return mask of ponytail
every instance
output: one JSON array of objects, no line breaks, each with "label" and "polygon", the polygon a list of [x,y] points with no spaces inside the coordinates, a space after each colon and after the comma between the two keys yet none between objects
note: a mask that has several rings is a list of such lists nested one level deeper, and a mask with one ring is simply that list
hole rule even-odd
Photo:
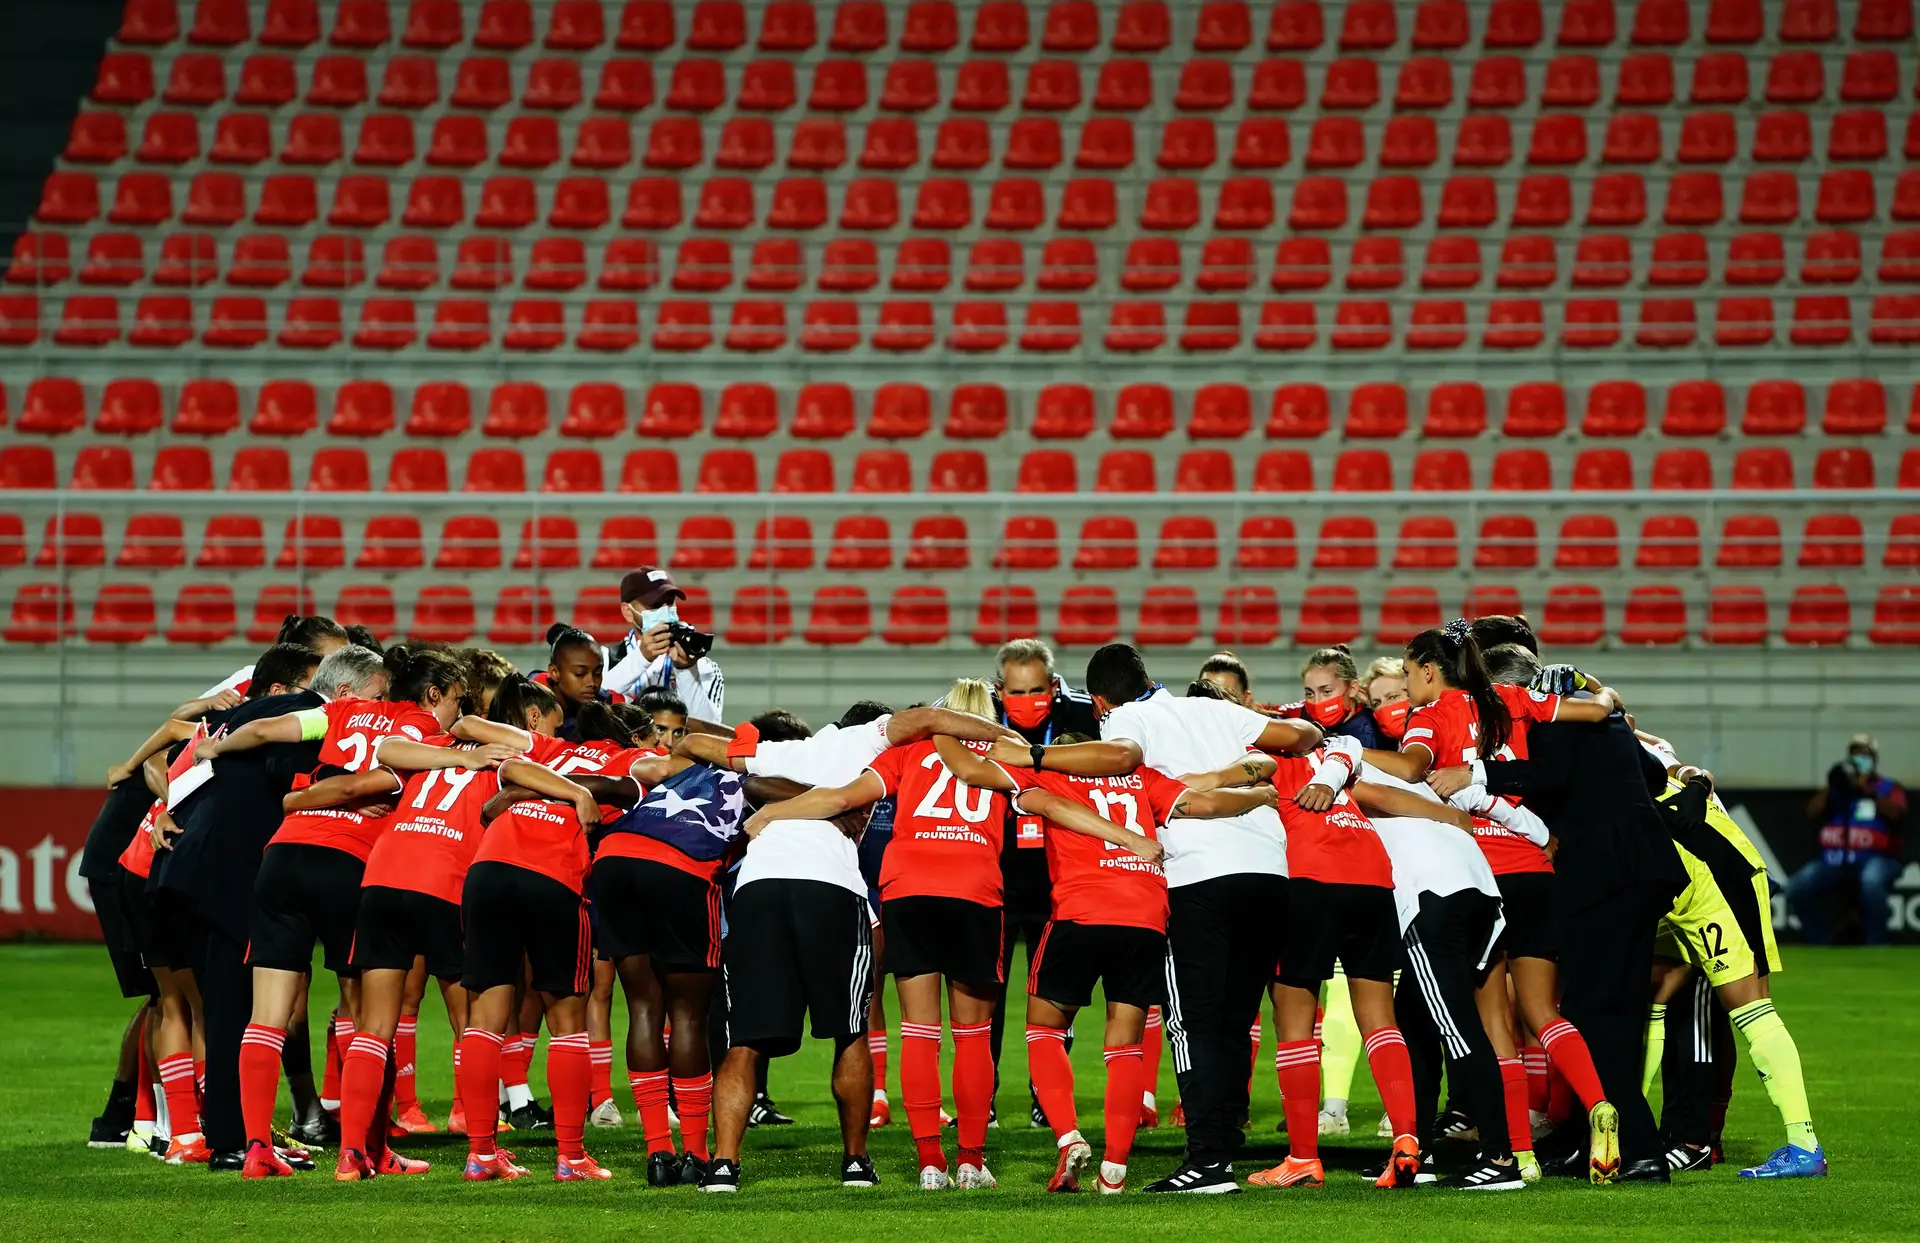
[{"label": "ponytail", "polygon": [[574,718],[574,741],[583,743],[603,740],[615,742],[622,748],[631,749],[638,745],[630,731],[610,706],[597,700],[580,703]]},{"label": "ponytail", "polygon": [[332,638],[347,642],[351,639],[346,629],[329,617],[315,615],[307,616],[289,614],[284,617],[274,640],[275,644],[291,644],[313,647],[318,639]]},{"label": "ponytail", "polygon": [[433,649],[423,650],[397,645],[385,651],[384,660],[389,676],[388,699],[395,702],[420,702],[430,688],[446,695],[456,686],[466,686],[470,674],[466,662],[450,651]]},{"label": "ponytail", "polygon": [[494,695],[488,715],[489,720],[510,725],[518,729],[526,729],[528,714],[546,715],[559,710],[559,702],[551,690],[530,680],[516,671],[508,675],[500,684]]},{"label": "ponytail", "polygon": [[1406,657],[1410,663],[1439,665],[1449,686],[1467,693],[1474,703],[1478,719],[1477,750],[1482,757],[1493,756],[1506,745],[1511,735],[1511,718],[1504,702],[1495,689],[1480,648],[1469,623],[1457,617],[1443,628],[1423,631],[1407,644]]}]

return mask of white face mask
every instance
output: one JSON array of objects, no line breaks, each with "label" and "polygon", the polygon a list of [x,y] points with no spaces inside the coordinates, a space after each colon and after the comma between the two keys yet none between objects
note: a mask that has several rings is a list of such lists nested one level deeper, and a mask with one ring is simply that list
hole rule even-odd
[{"label": "white face mask", "polygon": [[666,622],[678,620],[677,606],[670,604],[658,608],[646,609],[641,612],[638,628],[639,633],[644,634],[649,632],[654,628]]}]

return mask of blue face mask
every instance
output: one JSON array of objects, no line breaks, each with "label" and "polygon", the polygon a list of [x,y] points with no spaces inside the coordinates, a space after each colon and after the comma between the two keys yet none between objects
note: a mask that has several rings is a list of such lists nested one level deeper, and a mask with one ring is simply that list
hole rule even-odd
[{"label": "blue face mask", "polygon": [[643,634],[666,622],[678,620],[677,606],[671,604],[662,607],[643,610],[638,627],[639,632]]},{"label": "blue face mask", "polygon": [[1856,753],[1849,756],[1849,761],[1858,772],[1865,774],[1872,772],[1874,765],[1874,758],[1870,755],[1862,753]]}]

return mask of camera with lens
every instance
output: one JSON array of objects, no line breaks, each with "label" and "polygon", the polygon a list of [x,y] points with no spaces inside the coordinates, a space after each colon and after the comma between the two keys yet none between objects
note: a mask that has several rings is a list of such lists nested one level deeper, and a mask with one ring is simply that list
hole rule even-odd
[{"label": "camera with lens", "polygon": [[702,631],[678,619],[673,619],[666,622],[670,642],[681,649],[690,658],[696,661],[708,655],[712,650],[716,636],[712,633]]}]

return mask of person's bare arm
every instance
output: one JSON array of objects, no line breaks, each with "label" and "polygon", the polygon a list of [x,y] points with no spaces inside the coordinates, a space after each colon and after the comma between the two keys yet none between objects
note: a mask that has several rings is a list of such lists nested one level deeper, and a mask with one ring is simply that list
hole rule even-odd
[{"label": "person's bare arm", "polygon": [[363,799],[397,791],[403,785],[396,774],[384,768],[376,768],[364,772],[340,774],[289,792],[283,796],[282,807],[285,814],[341,806],[357,802]]},{"label": "person's bare arm", "polygon": [[1363,809],[1388,816],[1432,819],[1472,833],[1472,816],[1444,802],[1432,800],[1413,792],[1363,780],[1352,786],[1351,795]]},{"label": "person's bare arm", "polygon": [[669,755],[643,757],[634,761],[629,770],[629,775],[648,788],[659,784],[671,776],[691,766],[693,761],[683,756]]},{"label": "person's bare arm", "polygon": [[181,705],[170,714],[170,718],[176,720],[197,720],[213,712],[229,710],[244,702],[245,698],[236,689],[228,688],[213,695],[189,701]]},{"label": "person's bare arm", "polygon": [[1262,750],[1270,753],[1295,755],[1304,754],[1320,745],[1324,738],[1324,733],[1317,725],[1305,720],[1289,718],[1274,718],[1269,720],[1255,744]]},{"label": "person's bare arm", "polygon": [[763,806],[749,817],[743,826],[743,832],[750,837],[756,836],[770,823],[776,820],[832,820],[850,810],[869,805],[885,795],[884,783],[876,773],[866,770],[852,782],[838,787],[815,787],[788,800]]},{"label": "person's bare arm", "polygon": [[688,717],[685,722],[688,733],[722,738],[730,740],[734,735],[733,728],[724,724]]},{"label": "person's bare arm", "polygon": [[1112,843],[1150,862],[1159,862],[1164,855],[1164,847],[1157,841],[1105,819],[1075,801],[1042,789],[1031,789],[1022,793],[1016,801],[1021,810],[1044,817],[1056,826]]},{"label": "person's bare arm", "polygon": [[1208,791],[1191,790],[1177,801],[1172,813],[1175,817],[1205,819],[1238,816],[1262,807],[1277,808],[1280,800],[1278,791],[1268,782],[1248,788],[1225,788]]},{"label": "person's bare arm", "polygon": [[[1129,739],[1112,740],[1056,745],[1045,748],[1042,763],[1044,770],[1086,777],[1116,776],[1130,773],[1142,765],[1143,755],[1137,742]],[[1017,752],[1001,762],[1024,768],[1032,768],[1031,756],[1023,741]]]},{"label": "person's bare arm", "polygon": [[1366,749],[1363,754],[1364,761],[1383,772],[1407,782],[1416,783],[1425,780],[1431,770],[1433,759],[1433,752],[1423,744],[1416,742],[1399,751]]},{"label": "person's bare arm", "polygon": [[[1011,792],[1018,788],[1002,767],[980,753],[967,747],[957,739],[943,735],[935,738],[936,749],[942,762],[958,781],[974,788]],[[1002,740],[993,745],[993,753],[1011,749],[1012,745]]]},{"label": "person's bare arm", "polygon": [[166,799],[170,783],[168,775],[169,763],[168,756],[165,750],[146,757],[141,766],[140,772],[147,789],[158,799]]},{"label": "person's bare arm", "polygon": [[[530,791],[539,798],[572,803],[583,827],[591,828],[600,821],[598,802],[592,793],[576,781],[562,776],[539,764],[523,759],[511,759],[500,765],[500,779],[503,789],[510,784]],[[483,807],[481,818],[483,824],[487,824],[507,809],[508,803],[495,808],[496,796]]]},{"label": "person's bare arm", "polygon": [[1195,791],[1202,792],[1253,785],[1270,778],[1277,768],[1277,760],[1263,753],[1250,752],[1233,763],[1215,771],[1183,775],[1178,779]]},{"label": "person's bare arm", "polygon": [[[590,774],[577,774],[569,778],[592,795],[597,805],[631,808],[639,801],[640,788],[632,778]],[[512,804],[525,801],[543,801],[551,796],[518,784],[504,784],[483,808],[482,818],[484,823],[496,817]]]},{"label": "person's bare arm", "polygon": [[532,734],[523,729],[470,714],[458,718],[449,731],[455,737],[464,741],[507,746],[519,753],[524,753],[532,748]]},{"label": "person's bare arm", "polygon": [[374,749],[374,757],[380,765],[411,771],[424,771],[432,769],[463,768],[471,772],[493,767],[508,759],[518,758],[524,751],[509,745],[489,743],[476,748],[448,748],[435,746],[399,736],[389,735],[378,740]]},{"label": "person's bare arm", "polygon": [[805,784],[783,777],[748,776],[742,781],[742,790],[747,802],[756,807],[764,806],[793,798],[813,788]]},{"label": "person's bare arm", "polygon": [[249,750],[272,743],[298,743],[304,738],[304,726],[300,713],[288,713],[277,716],[248,722],[232,732],[221,737],[205,739],[196,749],[196,757],[202,760],[211,760],[221,755]]},{"label": "person's bare arm", "polygon": [[727,753],[730,740],[716,735],[688,733],[674,746],[673,755],[707,763],[715,767],[731,769],[736,772],[745,772],[745,759],[740,757],[729,757]]},{"label": "person's bare arm", "polygon": [[1602,722],[1620,706],[1615,692],[1603,686],[1596,688],[1589,699],[1562,698],[1555,715],[1555,721],[1594,723]]},{"label": "person's bare arm", "polygon": [[943,708],[919,707],[892,714],[886,728],[888,742],[894,746],[904,746],[939,734],[972,741],[992,741],[999,738],[1009,738],[1025,743],[1017,732],[987,718]]},{"label": "person's bare arm", "polygon": [[172,745],[191,737],[199,727],[196,721],[169,717],[135,751],[129,759],[110,768],[106,780],[107,787],[111,788],[130,778],[141,769],[150,756],[163,753]]}]

